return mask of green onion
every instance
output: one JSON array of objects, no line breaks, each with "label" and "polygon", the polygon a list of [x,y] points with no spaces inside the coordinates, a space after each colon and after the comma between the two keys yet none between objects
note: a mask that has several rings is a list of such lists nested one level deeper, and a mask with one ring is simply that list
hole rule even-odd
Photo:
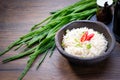
[{"label": "green onion", "polygon": [[92,47],[91,44],[87,44],[86,46],[88,50],[89,49]]}]

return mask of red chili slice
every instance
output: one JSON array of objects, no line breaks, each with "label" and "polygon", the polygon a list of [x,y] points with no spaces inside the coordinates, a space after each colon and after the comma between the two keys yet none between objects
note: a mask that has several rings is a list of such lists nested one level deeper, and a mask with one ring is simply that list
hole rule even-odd
[{"label": "red chili slice", "polygon": [[81,38],[80,41],[83,42],[86,40],[88,35],[88,31],[84,32],[84,33]]},{"label": "red chili slice", "polygon": [[89,40],[87,41],[91,40],[91,38],[95,35],[93,33],[88,35],[86,40]]}]

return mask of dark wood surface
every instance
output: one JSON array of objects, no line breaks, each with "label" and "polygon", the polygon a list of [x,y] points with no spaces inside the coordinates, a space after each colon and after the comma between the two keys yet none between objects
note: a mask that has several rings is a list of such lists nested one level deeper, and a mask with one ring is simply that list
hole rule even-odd
[{"label": "dark wood surface", "polygon": [[[49,12],[52,11],[62,8],[75,2],[79,0],[0,0],[0,51],[2,51],[12,42],[17,39],[21,36],[29,32],[30,28],[35,24],[39,22],[44,19],[50,15]],[[85,66],[82,66],[74,65],[68,62],[65,58],[61,56],[57,50],[55,50],[53,55],[51,58],[47,57],[47,58],[38,70],[36,70],[36,68],[37,60],[36,62],[29,71],[27,75],[25,76],[23,80],[120,80],[120,44],[116,42],[115,48],[112,53],[113,53],[108,59],[97,65],[84,67]],[[22,49],[19,49],[21,50],[15,52],[11,50],[11,51],[1,57],[0,58],[0,80],[17,80],[17,79],[23,70],[26,65],[26,63],[28,59],[28,57],[23,58],[15,61],[10,62],[6,64],[2,64],[2,60],[8,57],[19,53]]]}]

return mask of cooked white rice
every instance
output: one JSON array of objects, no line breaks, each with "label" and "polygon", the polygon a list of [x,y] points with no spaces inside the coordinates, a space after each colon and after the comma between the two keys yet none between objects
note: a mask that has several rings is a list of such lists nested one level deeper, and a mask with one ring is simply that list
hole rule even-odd
[{"label": "cooked white rice", "polygon": [[[65,51],[69,54],[75,55],[76,56],[85,58],[89,58],[101,55],[101,54],[105,54],[104,53],[107,48],[107,45],[108,43],[103,34],[100,34],[99,32],[92,30],[94,29],[89,29],[85,27],[81,28],[80,28],[69,30],[67,30],[65,35],[63,37],[62,46],[63,46]],[[88,31],[88,34],[94,33],[94,36],[90,39],[92,40],[81,42],[80,39],[85,31]],[[88,47],[89,44],[89,49]]]}]

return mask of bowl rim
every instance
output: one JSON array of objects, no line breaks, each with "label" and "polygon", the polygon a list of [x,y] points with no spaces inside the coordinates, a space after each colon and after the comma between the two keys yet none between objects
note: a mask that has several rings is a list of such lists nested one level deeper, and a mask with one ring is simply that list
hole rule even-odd
[{"label": "bowl rim", "polygon": [[[75,20],[77,21],[73,21],[63,26],[62,28],[58,30],[55,36],[55,43],[58,50],[59,52],[60,50],[60,54],[67,56],[71,58],[82,60],[89,61],[90,60],[94,60],[99,58],[109,56],[107,55],[111,54],[111,52],[115,46],[115,38],[112,31],[110,31],[110,30],[107,25],[106,25],[101,22],[97,21],[83,20]],[[111,42],[112,41],[110,48],[109,46],[109,50],[108,48],[107,50],[104,55],[103,53],[102,55],[90,58],[83,58],[76,56],[73,55],[68,53],[67,52],[63,50],[62,46],[59,44],[58,39],[58,35],[61,31],[62,30],[67,27],[73,23],[75,23],[76,22],[80,22],[78,23],[84,22],[89,23],[93,23],[103,25],[100,27],[102,27],[107,30],[108,33],[111,38]]]}]

